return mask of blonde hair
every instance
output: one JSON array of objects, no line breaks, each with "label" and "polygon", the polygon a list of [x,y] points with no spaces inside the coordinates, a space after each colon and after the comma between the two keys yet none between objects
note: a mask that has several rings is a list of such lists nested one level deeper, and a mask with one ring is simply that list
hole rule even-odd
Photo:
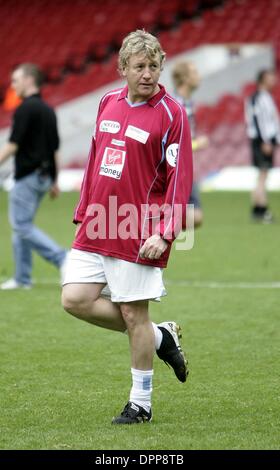
[{"label": "blonde hair", "polygon": [[190,70],[193,64],[190,62],[185,61],[181,62],[177,62],[173,68],[172,71],[172,77],[175,87],[177,88],[183,84],[185,80],[188,76],[190,72]]},{"label": "blonde hair", "polygon": [[153,59],[158,52],[160,55],[160,61],[161,69],[163,68],[163,64],[165,60],[166,54],[162,49],[160,44],[157,38],[144,30],[137,30],[128,34],[123,40],[121,48],[119,52],[118,64],[118,68],[121,75],[128,64],[131,55],[136,54],[143,52],[149,59]]}]

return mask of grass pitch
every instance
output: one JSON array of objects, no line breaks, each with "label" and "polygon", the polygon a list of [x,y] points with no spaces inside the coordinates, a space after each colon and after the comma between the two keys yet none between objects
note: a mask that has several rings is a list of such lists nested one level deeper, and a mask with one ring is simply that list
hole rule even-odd
[{"label": "grass pitch", "polygon": [[[151,304],[151,316],[156,322],[172,319],[180,323],[183,330],[183,346],[187,350],[191,372],[186,384],[179,383],[171,371],[156,357],[154,363],[153,422],[145,425],[128,427],[111,426],[111,419],[126,403],[130,387],[130,371],[127,336],[99,329],[70,317],[60,306],[60,292],[58,271],[35,255],[34,260],[35,287],[30,291],[0,292],[0,370],[1,409],[0,418],[0,449],[279,449],[280,436],[279,417],[279,351],[280,339],[279,316],[279,287],[273,283],[279,283],[280,197],[277,193],[271,195],[271,205],[279,222],[269,226],[257,225],[250,222],[248,193],[211,193],[203,195],[205,218],[204,227],[195,233],[195,245],[193,251],[183,252],[174,250],[165,277],[169,295],[159,304]],[[55,202],[45,199],[37,217],[37,223],[63,245],[70,246],[74,231],[71,221],[73,209],[78,196],[74,194],[64,194]],[[12,275],[12,263],[6,193],[0,192],[1,231],[0,276],[2,281]]]}]

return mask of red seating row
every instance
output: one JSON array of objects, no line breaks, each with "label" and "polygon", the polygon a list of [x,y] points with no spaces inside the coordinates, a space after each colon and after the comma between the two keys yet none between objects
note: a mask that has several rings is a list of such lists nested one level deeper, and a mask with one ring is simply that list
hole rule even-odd
[{"label": "red seating row", "polygon": [[[44,69],[53,83],[46,86],[44,92],[46,97],[51,104],[56,105],[90,91],[117,78],[117,59],[113,49],[118,48],[123,37],[129,30],[139,27],[153,28],[161,23],[164,30],[158,34],[163,47],[169,56],[201,44],[208,43],[268,41],[274,43],[276,50],[276,59],[280,59],[280,30],[277,26],[280,18],[280,2],[276,0],[245,0],[241,2],[236,0],[225,1],[223,7],[209,10],[202,10],[199,17],[190,20],[189,17],[196,13],[202,2],[197,0],[174,0],[170,1],[160,0],[140,0],[136,2],[112,0],[103,0],[102,4],[88,0],[77,0],[71,3],[66,0],[62,0],[58,3],[54,0],[8,0],[0,0],[0,10],[2,21],[0,31],[1,67],[0,88],[6,86],[10,69],[16,63],[31,60],[40,64]],[[215,131],[221,123],[234,125],[243,121],[243,98],[225,96],[210,113],[207,106],[198,110],[198,119],[200,126],[210,132]],[[9,116],[0,112],[0,125],[8,124]],[[185,19],[180,21],[176,28],[169,29],[178,19],[178,14]],[[280,106],[280,88],[275,93],[276,101]],[[250,83],[243,93],[243,97],[253,89]],[[216,0],[203,0],[212,4]]]},{"label": "red seating row", "polygon": [[279,26],[280,2],[271,0],[268,2],[265,0],[246,0],[239,2],[233,0],[225,3],[223,8],[204,11],[200,18],[182,23],[179,30],[173,32],[160,34],[160,38],[163,45],[167,52],[174,50],[174,43],[176,43],[178,52],[205,43],[228,43],[267,42],[271,43],[275,46],[277,59],[280,59],[280,31]]},{"label": "red seating row", "polygon": [[[173,25],[177,14],[180,9],[181,0],[173,0],[169,2],[158,0],[151,2],[147,0],[139,0],[134,3],[128,0],[105,0],[101,2],[96,2],[89,0],[76,0],[72,2],[65,0],[56,1],[52,0],[10,0],[0,0],[0,6],[1,26],[0,30],[1,70],[0,85],[7,85],[10,71],[16,64],[26,61],[32,61],[38,63],[45,71],[49,78],[57,79],[57,69],[68,67],[73,70],[82,69],[88,59],[105,59],[113,46],[118,49],[123,38],[127,33],[136,28],[154,29],[156,27],[169,27]],[[55,69],[54,74],[51,69]]]},{"label": "red seating row", "polygon": [[[12,70],[17,64],[24,62],[35,62],[42,68],[45,73],[48,82],[59,84],[57,89],[51,87],[53,95],[66,96],[71,99],[68,90],[72,90],[72,96],[88,91],[87,79],[82,80],[80,75],[73,79],[72,86],[67,86],[68,78],[65,82],[67,93],[61,92],[59,83],[72,72],[87,72],[89,63],[107,60],[119,47],[124,36],[130,31],[136,28],[145,28],[149,30],[160,29],[167,29],[175,25],[179,16],[187,18],[195,14],[203,4],[210,5],[220,3],[224,0],[175,0],[171,2],[164,0],[138,0],[132,4],[129,0],[105,0],[101,3],[90,0],[77,0],[73,3],[66,0],[34,0],[0,0],[0,14],[1,18],[0,39],[1,61],[0,92],[0,104],[3,99],[9,82],[9,77]],[[91,81],[93,88],[107,81],[110,75],[104,66],[105,74],[102,68],[98,71],[98,79]],[[0,125],[6,122],[7,116],[0,116]],[[52,100],[54,104],[60,102],[60,98]],[[173,44],[173,54],[178,46]],[[87,84],[84,91],[81,83]]]},{"label": "red seating row", "polygon": [[[250,147],[248,141],[244,120],[244,101],[255,89],[255,83],[249,83],[244,86],[240,95],[224,95],[215,106],[200,106],[196,112],[196,117],[198,128],[198,134],[205,134],[209,136],[210,144],[207,149],[197,153],[195,156],[195,175],[198,180],[226,166],[246,166],[251,164]],[[280,108],[280,86],[278,85],[275,90],[274,95],[276,101]],[[276,156],[276,165],[280,166],[280,150],[278,150]]]},{"label": "red seating row", "polygon": [[[120,2],[116,0],[104,0],[101,7],[99,3],[88,0],[77,0],[71,3],[66,0],[61,0],[58,5],[54,0],[31,0],[27,3],[23,0],[0,0],[1,27],[0,31],[1,65],[0,87],[7,86],[9,74],[13,66],[20,62],[27,61],[37,62],[45,71],[49,79],[55,82],[62,78],[63,69],[82,72],[89,60],[102,60],[108,57],[113,48],[118,48],[122,39],[126,33],[137,27],[152,29],[156,27],[169,28],[177,23],[175,18],[187,16],[188,12],[194,13],[202,3],[213,4],[216,0],[205,0],[201,2],[194,0],[187,1],[175,0],[168,2],[164,0],[139,0],[133,3],[127,0]],[[280,59],[280,29],[276,27],[280,11],[280,3],[274,0],[245,0],[241,3],[234,0],[225,1],[225,7],[204,11],[198,19],[182,21],[177,29],[165,31],[158,36],[169,55],[188,49],[203,43],[271,41],[276,45],[276,58]]]}]

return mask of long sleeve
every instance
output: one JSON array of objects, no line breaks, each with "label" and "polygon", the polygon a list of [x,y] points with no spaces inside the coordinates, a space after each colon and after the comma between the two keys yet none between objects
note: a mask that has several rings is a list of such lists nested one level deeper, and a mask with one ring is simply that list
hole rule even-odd
[{"label": "long sleeve", "polygon": [[156,230],[160,236],[171,243],[176,238],[181,230],[185,228],[186,224],[186,207],[191,193],[193,178],[193,166],[192,159],[191,138],[189,126],[185,110],[181,106],[174,116],[168,135],[165,147],[166,181],[167,184],[164,205],[159,224]]},{"label": "long sleeve", "polygon": [[75,210],[73,222],[77,224],[82,222],[87,209],[90,186],[92,183],[92,178],[93,170],[95,155],[95,140],[93,136],[91,147],[89,153],[87,164],[85,171],[83,180],[80,193],[80,198]]},{"label": "long sleeve", "polygon": [[[87,210],[89,197],[90,192],[93,179],[93,169],[95,160],[96,146],[95,138],[96,132],[96,126],[93,134],[93,135],[87,163],[81,188],[79,202],[75,210],[73,222],[76,224],[82,222]],[[106,95],[100,100],[96,121],[96,125],[98,121],[99,116],[103,109],[106,102]]]}]

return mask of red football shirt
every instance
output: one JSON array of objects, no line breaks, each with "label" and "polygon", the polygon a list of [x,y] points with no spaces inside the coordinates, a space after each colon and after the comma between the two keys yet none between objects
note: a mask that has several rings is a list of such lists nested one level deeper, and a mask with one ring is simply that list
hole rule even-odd
[{"label": "red football shirt", "polygon": [[[93,138],[78,205],[75,212],[74,221],[82,224],[73,244],[73,248],[96,253],[146,265],[166,267],[172,242],[176,237],[180,228],[182,215],[184,224],[186,207],[192,187],[192,156],[190,130],[184,108],[165,91],[164,87],[160,86],[160,91],[146,102],[132,104],[127,100],[128,87],[107,93],[101,100],[97,117],[95,134]],[[154,233],[158,233],[165,239],[170,242],[168,248],[157,261],[139,258],[139,252],[145,240]]]}]

